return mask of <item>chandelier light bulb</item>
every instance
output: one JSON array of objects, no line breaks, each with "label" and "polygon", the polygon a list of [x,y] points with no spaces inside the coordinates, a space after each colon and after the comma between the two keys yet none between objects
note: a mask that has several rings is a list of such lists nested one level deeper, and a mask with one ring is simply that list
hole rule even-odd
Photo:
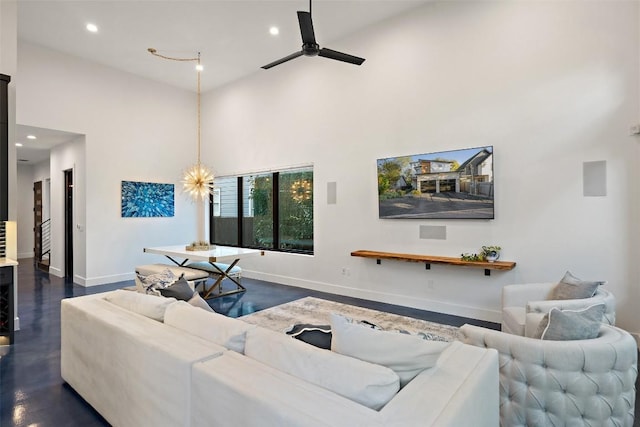
[{"label": "chandelier light bulb", "polygon": [[204,164],[195,164],[186,169],[183,174],[183,178],[182,182],[183,186],[183,191],[188,194],[193,199],[199,199],[204,200],[209,194],[213,194],[214,175]]}]

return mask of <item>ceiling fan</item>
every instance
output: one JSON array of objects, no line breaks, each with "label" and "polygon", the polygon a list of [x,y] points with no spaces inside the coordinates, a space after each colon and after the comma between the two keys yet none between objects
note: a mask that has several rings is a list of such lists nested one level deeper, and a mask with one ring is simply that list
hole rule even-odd
[{"label": "ceiling fan", "polygon": [[319,56],[357,65],[361,65],[366,59],[326,48],[320,48],[316,41],[311,14],[311,0],[309,0],[309,12],[301,11],[297,12],[300,29],[303,43],[302,50],[268,64],[260,68],[268,69],[303,55],[308,56]]}]

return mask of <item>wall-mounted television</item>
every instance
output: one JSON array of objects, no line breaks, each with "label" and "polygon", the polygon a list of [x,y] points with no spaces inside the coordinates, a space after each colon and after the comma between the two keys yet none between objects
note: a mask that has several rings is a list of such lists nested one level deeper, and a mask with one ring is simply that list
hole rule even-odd
[{"label": "wall-mounted television", "polygon": [[493,146],[480,147],[381,159],[377,160],[379,217],[386,219],[494,219],[494,197]]}]

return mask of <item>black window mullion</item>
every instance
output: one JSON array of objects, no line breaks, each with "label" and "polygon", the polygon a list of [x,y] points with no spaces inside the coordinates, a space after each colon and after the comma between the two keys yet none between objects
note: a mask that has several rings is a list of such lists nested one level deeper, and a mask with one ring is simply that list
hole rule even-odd
[{"label": "black window mullion", "polygon": [[210,244],[215,242],[215,234],[214,227],[215,229],[214,208],[214,198],[213,194],[209,194],[209,203],[210,201],[209,208],[209,242]]},{"label": "black window mullion", "polygon": [[239,247],[242,247],[244,242],[243,241],[243,177],[238,175],[237,180],[237,206],[238,228],[237,226],[238,239],[237,239]]},{"label": "black window mullion", "polygon": [[272,191],[273,227],[273,235],[274,249],[279,251],[280,247],[279,218],[279,172],[274,172],[272,177],[273,181]]}]

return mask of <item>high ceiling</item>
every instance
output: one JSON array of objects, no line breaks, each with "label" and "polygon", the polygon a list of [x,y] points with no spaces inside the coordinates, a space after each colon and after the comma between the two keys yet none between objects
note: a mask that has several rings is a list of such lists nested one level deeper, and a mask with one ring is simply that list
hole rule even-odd
[{"label": "high ceiling", "polygon": [[[195,57],[200,51],[205,69],[202,75],[202,90],[206,91],[256,72],[278,72],[261,70],[261,66],[299,50],[302,45],[296,10],[308,10],[310,4],[305,0],[286,1],[266,0],[210,0],[198,1],[184,0],[174,1],[136,0],[101,1],[19,0],[18,5],[18,35],[21,39],[135,74],[190,90],[195,90],[194,64],[169,62],[155,57],[147,52],[147,48],[155,48],[160,53],[174,57]],[[366,27],[424,4],[426,0],[319,0],[313,3],[312,15],[318,42],[337,50],[341,49],[339,40]],[[98,33],[89,33],[85,27],[88,22],[98,26]],[[273,25],[281,30],[277,36],[270,35],[269,30]]]},{"label": "high ceiling", "polygon": [[[278,68],[262,71],[261,66],[299,50],[302,45],[296,11],[310,9],[308,0],[202,0],[198,1],[186,0],[163,1],[158,0],[18,0],[18,39],[103,64],[107,66],[192,91],[197,89],[193,63],[182,63],[163,60],[148,53],[147,48],[155,48],[161,54],[173,57],[195,57],[200,51],[204,68],[201,78],[203,92],[255,73],[278,72]],[[320,0],[313,2],[312,14],[317,40],[321,46],[341,50],[340,39],[426,3],[427,0]],[[18,126],[16,140],[25,145],[17,149],[17,157],[24,163],[36,163],[47,158],[51,147],[76,137],[64,132],[59,133]],[[96,33],[88,32],[86,26],[89,22],[99,27]],[[312,60],[308,58],[300,58],[280,67],[293,66],[297,61]],[[278,27],[280,33],[274,37],[269,31],[272,26]],[[37,134],[38,140],[26,140],[26,134]],[[357,50],[349,49],[349,53],[358,55]],[[336,62],[336,66],[354,66]]]}]

